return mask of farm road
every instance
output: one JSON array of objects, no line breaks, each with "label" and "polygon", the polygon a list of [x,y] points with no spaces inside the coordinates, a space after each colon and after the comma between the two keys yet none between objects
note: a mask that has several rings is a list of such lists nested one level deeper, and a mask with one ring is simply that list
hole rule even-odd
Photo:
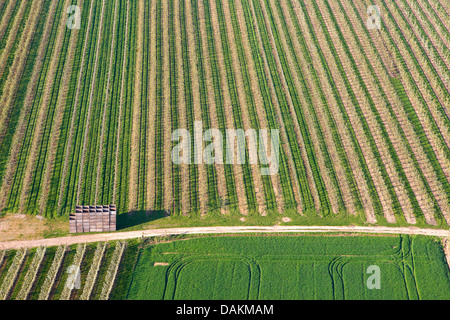
[{"label": "farm road", "polygon": [[48,246],[69,245],[79,243],[103,241],[123,240],[144,237],[186,234],[215,234],[248,233],[305,233],[320,232],[327,233],[331,232],[344,233],[360,233],[383,234],[397,234],[424,235],[442,237],[450,237],[450,231],[439,229],[423,229],[415,227],[384,227],[346,226],[222,226],[218,227],[201,227],[149,229],[145,230],[121,232],[73,235],[64,237],[33,240],[13,241],[0,242],[0,250],[4,249],[27,248],[42,246]]}]

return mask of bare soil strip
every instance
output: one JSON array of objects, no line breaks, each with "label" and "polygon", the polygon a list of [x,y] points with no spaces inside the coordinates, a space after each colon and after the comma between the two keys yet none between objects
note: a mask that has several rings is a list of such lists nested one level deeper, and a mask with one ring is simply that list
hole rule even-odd
[{"label": "bare soil strip", "polygon": [[[39,110],[33,134],[31,146],[27,160],[23,178],[21,194],[19,200],[19,212],[22,212],[28,199],[29,193],[34,176],[36,163],[39,155],[41,142],[44,134],[45,125],[48,115],[48,110],[53,93],[53,88],[56,82],[61,79],[56,79],[57,70],[66,29],[66,18],[63,14],[60,20],[55,42],[46,78],[42,99],[39,104]],[[66,0],[63,7],[66,8],[69,4],[71,0]]]},{"label": "bare soil strip", "polygon": [[82,235],[78,235],[56,238],[22,241],[14,241],[0,242],[0,250],[24,248],[29,248],[41,246],[49,246],[68,245],[101,241],[113,241],[138,238],[173,235],[204,234],[228,234],[251,233],[343,233],[386,234],[399,235],[399,234],[432,236],[439,237],[450,237],[450,231],[439,229],[422,229],[415,227],[384,227],[346,226],[278,226],[240,226],[218,227],[167,228],[168,229],[151,229],[136,231],[96,234]]},{"label": "bare soil strip", "polygon": [[130,157],[131,155],[129,178],[129,190],[128,195],[129,203],[128,208],[131,212],[137,210],[138,200],[138,184],[140,141],[140,127],[142,78],[143,56],[143,46],[144,38],[143,40],[144,30],[144,0],[139,0],[138,5],[138,19],[137,28],[135,69],[134,90],[134,94],[132,118],[131,147]]},{"label": "bare soil strip", "polygon": [[27,127],[26,119],[31,109],[40,75],[43,64],[47,45],[50,38],[50,33],[52,28],[54,16],[58,0],[53,0],[49,10],[42,37],[38,50],[37,56],[30,80],[19,119],[16,131],[14,135],[11,147],[11,152],[7,163],[5,173],[0,190],[0,210],[6,205],[5,201],[12,185],[14,175],[16,171],[20,151],[20,147],[24,139]]}]

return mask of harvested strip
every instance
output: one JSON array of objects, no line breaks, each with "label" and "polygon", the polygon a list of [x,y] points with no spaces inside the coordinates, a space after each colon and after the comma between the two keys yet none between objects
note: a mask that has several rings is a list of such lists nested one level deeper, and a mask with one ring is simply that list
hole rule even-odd
[{"label": "harvested strip", "polygon": [[[19,200],[19,212],[24,209],[25,202],[28,198],[37,159],[39,155],[41,142],[44,134],[45,124],[48,114],[48,110],[53,93],[53,87],[58,79],[55,77],[58,67],[58,62],[60,58],[61,51],[63,44],[64,36],[66,29],[66,17],[62,14],[51,59],[49,63],[50,67],[46,79],[42,100],[39,104],[39,110],[33,134],[32,142],[24,174],[21,193]],[[71,0],[65,0],[64,7],[68,6]]]},{"label": "harvested strip", "polygon": [[36,252],[32,261],[24,278],[22,287],[15,300],[27,300],[28,297],[35,281],[41,265],[46,251],[46,247],[39,247]]}]

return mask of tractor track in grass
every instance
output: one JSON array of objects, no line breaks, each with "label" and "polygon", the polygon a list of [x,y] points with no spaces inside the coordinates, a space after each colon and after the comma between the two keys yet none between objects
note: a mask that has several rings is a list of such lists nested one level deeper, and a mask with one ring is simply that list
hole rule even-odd
[{"label": "tractor track in grass", "polygon": [[432,236],[445,238],[450,237],[450,231],[441,229],[428,229],[413,227],[393,227],[371,226],[283,226],[278,225],[274,226],[226,226],[204,227],[169,228],[151,229],[147,229],[135,231],[130,231],[67,236],[63,237],[31,240],[11,241],[0,242],[0,250],[24,248],[29,248],[41,246],[49,246],[70,245],[80,243],[84,243],[102,241],[113,241],[146,237],[195,234],[228,234],[251,233],[353,233],[376,234],[389,234],[396,235],[400,234]]}]

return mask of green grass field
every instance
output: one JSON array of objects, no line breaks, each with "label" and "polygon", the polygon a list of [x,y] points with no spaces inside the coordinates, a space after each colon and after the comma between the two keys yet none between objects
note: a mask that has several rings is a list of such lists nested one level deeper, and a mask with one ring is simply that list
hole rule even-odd
[{"label": "green grass field", "polygon": [[[113,299],[263,299],[450,299],[450,274],[440,242],[436,239],[427,237],[389,236],[252,236],[219,236],[184,240],[144,246],[140,249],[128,247],[128,256],[124,259],[114,294]],[[372,273],[367,273],[368,267],[376,264],[380,269],[380,289],[369,289],[366,282]]]}]

